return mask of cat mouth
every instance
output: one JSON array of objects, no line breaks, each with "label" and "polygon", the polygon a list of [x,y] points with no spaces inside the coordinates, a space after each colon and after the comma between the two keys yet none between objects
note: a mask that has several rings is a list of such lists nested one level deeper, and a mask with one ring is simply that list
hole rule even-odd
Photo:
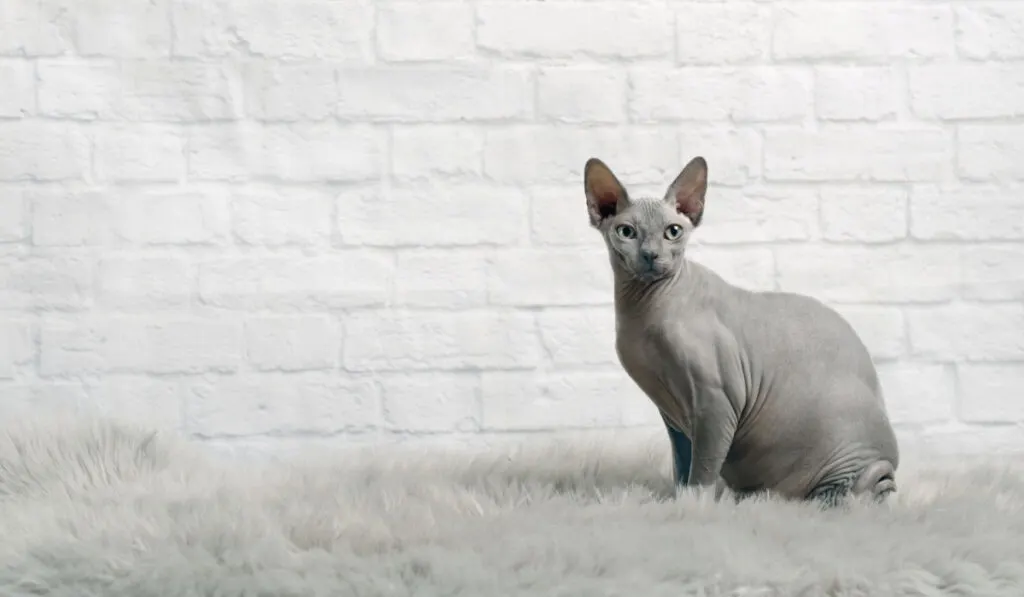
[{"label": "cat mouth", "polygon": [[652,283],[667,277],[671,274],[671,268],[667,266],[662,266],[656,263],[640,268],[633,267],[627,257],[621,253],[615,252],[614,254],[622,268],[628,272],[636,280],[646,283]]},{"label": "cat mouth", "polygon": [[660,267],[655,265],[640,270],[634,269],[632,273],[635,279],[647,283],[658,281],[666,277],[670,274],[670,269],[666,267]]}]

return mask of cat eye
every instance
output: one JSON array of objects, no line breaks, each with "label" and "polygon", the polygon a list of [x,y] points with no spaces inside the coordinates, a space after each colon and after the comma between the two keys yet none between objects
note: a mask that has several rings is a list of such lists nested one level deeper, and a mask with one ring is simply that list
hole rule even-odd
[{"label": "cat eye", "polygon": [[673,224],[668,226],[665,230],[664,235],[666,239],[671,240],[677,240],[683,233],[683,228],[677,224]]},{"label": "cat eye", "polygon": [[620,225],[616,228],[616,232],[620,238],[629,240],[636,237],[636,229],[629,225],[624,224]]}]

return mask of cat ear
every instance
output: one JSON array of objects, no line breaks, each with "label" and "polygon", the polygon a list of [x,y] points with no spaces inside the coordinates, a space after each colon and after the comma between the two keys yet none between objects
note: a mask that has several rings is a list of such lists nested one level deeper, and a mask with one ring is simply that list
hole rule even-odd
[{"label": "cat ear", "polygon": [[628,197],[625,189],[612,172],[601,160],[592,157],[586,163],[584,171],[584,182],[587,205],[591,225],[597,229],[606,218],[613,216],[627,204]]},{"label": "cat ear", "polygon": [[673,204],[678,212],[686,216],[696,227],[700,223],[704,210],[708,178],[708,172],[706,160],[699,156],[692,159],[685,167],[669,187],[665,200]]}]

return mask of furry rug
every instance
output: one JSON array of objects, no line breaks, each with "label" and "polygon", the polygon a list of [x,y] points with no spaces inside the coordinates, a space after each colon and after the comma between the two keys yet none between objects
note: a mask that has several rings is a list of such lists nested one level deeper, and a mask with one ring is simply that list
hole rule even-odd
[{"label": "furry rug", "polygon": [[21,422],[0,434],[0,595],[97,596],[473,596],[823,596],[1024,596],[1024,469],[1009,462],[986,464],[963,462],[900,467],[898,496],[887,506],[856,505],[824,513],[810,505],[766,500],[716,502],[711,494],[673,496],[668,478],[667,442],[659,435],[640,442],[573,442],[463,456],[424,450],[418,453],[310,451],[297,460],[242,464],[176,438],[101,422],[35,425]]}]

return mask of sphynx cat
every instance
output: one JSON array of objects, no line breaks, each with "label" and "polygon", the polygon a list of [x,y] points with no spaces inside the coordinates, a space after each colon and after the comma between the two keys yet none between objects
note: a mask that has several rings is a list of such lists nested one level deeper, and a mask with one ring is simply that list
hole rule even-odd
[{"label": "sphynx cat", "polygon": [[785,498],[816,500],[831,507],[851,496],[866,495],[880,501],[894,490],[899,449],[886,410],[876,371],[866,348],[851,326],[835,311],[811,297],[785,292],[752,292],[730,284],[710,270],[684,257],[687,242],[703,218],[708,180],[708,165],[702,157],[692,158],[669,187],[664,198],[632,198],[610,169],[594,157],[585,164],[584,185],[590,222],[604,237],[613,271],[617,355],[626,372],[659,409],[671,441],[677,485],[714,486],[720,479],[740,497],[765,491]]}]

